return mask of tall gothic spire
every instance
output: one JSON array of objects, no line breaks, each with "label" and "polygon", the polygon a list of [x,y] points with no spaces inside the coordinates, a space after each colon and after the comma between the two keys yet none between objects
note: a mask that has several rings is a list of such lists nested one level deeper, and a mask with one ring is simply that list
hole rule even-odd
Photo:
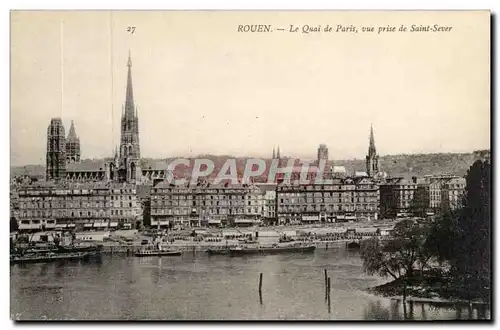
[{"label": "tall gothic spire", "polygon": [[369,148],[369,152],[368,150],[369,155],[375,155],[376,153],[376,149],[375,145],[373,129],[373,125],[371,125],[370,135]]},{"label": "tall gothic spire", "polygon": [[127,84],[126,89],[125,113],[125,116],[132,118],[134,115],[134,107],[135,109],[133,94],[132,75],[131,71],[132,63],[130,49],[129,51],[129,55],[127,64],[128,68]]},{"label": "tall gothic spire", "polygon": [[275,151],[275,147],[273,146],[272,160],[273,159],[277,158],[276,157]]},{"label": "tall gothic spire", "polygon": [[70,129],[68,134],[67,141],[73,141],[78,139],[78,138],[75,131],[74,125],[74,121],[72,119]]},{"label": "tall gothic spire", "polygon": [[277,151],[277,158],[280,159],[280,148],[278,144]]}]

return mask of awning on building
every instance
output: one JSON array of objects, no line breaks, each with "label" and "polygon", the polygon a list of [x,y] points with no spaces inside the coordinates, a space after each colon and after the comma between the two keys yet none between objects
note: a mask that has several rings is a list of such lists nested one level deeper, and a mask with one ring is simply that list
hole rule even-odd
[{"label": "awning on building", "polygon": [[84,226],[86,228],[92,227],[93,225],[93,223],[85,223]]},{"label": "awning on building", "polygon": [[318,215],[310,216],[312,215],[306,216],[308,215],[303,215],[302,217],[302,221],[311,222],[316,221],[320,221],[320,217]]},{"label": "awning on building", "polygon": [[377,232],[377,228],[356,228],[356,233],[375,233]]},{"label": "awning on building", "polygon": [[68,226],[69,228],[73,228],[77,226],[74,224],[68,224]]},{"label": "awning on building", "polygon": [[66,228],[68,225],[69,224],[56,224],[56,228]]},{"label": "awning on building", "polygon": [[212,219],[207,222],[210,224],[221,224],[221,220]]},{"label": "awning on building", "polygon": [[109,226],[112,227],[117,227],[118,225],[118,223],[116,222],[111,222]]},{"label": "awning on building", "polygon": [[233,222],[238,223],[252,223],[256,222],[255,220],[251,219],[237,219]]}]

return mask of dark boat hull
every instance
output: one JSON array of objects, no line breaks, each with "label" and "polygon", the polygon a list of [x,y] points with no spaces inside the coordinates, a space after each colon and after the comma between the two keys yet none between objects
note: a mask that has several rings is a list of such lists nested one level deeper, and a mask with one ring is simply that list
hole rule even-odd
[{"label": "dark boat hull", "polygon": [[229,255],[230,253],[229,249],[208,249],[206,252],[210,255]]},{"label": "dark boat hull", "polygon": [[360,249],[360,244],[356,242],[351,242],[347,244],[347,248],[350,249]]},{"label": "dark boat hull", "polygon": [[27,256],[11,257],[10,264],[17,264],[38,263],[47,263],[59,261],[68,261],[85,260],[85,261],[90,259],[92,255],[91,253],[80,253],[76,254],[56,254],[49,256]]},{"label": "dark boat hull", "polygon": [[86,252],[98,253],[100,254],[102,250],[102,245],[98,245],[96,246],[88,246],[84,247],[74,246],[67,247],[63,246],[58,246],[57,249],[58,252],[67,253]]},{"label": "dark boat hull", "polygon": [[298,247],[282,247],[256,248],[234,249],[230,249],[229,253],[231,256],[250,255],[259,255],[274,254],[297,253],[313,253],[317,247],[314,246],[302,246]]},{"label": "dark boat hull", "polygon": [[178,251],[159,251],[151,253],[136,252],[135,255],[137,257],[142,257],[167,256],[181,256],[182,252]]}]

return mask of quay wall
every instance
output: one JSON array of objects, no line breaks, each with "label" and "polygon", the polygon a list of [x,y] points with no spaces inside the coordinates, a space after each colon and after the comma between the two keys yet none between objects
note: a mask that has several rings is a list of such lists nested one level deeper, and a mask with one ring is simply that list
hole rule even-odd
[{"label": "quay wall", "polygon": [[[209,244],[205,242],[192,242],[188,241],[186,242],[174,242],[173,244],[163,245],[163,249],[167,250],[169,249],[181,251],[185,253],[192,252],[190,253],[204,252],[209,249],[223,249],[227,247],[225,242],[213,242]],[[133,244],[135,245],[103,245],[102,253],[107,254],[133,254],[139,250],[152,246]],[[315,244],[318,249],[337,248],[345,248],[346,244],[353,241],[358,241],[351,239],[337,239],[339,240],[323,241],[309,241],[304,243]],[[235,242],[227,244],[229,248],[241,246]],[[267,245],[266,243],[261,245]]]}]

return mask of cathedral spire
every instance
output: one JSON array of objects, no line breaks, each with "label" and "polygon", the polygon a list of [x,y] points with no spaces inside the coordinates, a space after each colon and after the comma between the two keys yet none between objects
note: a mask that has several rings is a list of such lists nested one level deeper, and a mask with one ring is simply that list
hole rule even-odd
[{"label": "cathedral spire", "polygon": [[379,172],[379,157],[376,152],[373,129],[373,125],[371,125],[370,134],[370,138],[369,145],[368,154],[366,157],[366,167],[368,176],[372,177],[378,174]]},{"label": "cathedral spire", "polygon": [[371,155],[375,155],[376,153],[376,149],[375,145],[373,129],[373,125],[371,125],[370,133],[369,150],[369,154]]},{"label": "cathedral spire", "polygon": [[276,157],[275,151],[275,147],[273,146],[272,160],[273,159],[277,158]]},{"label": "cathedral spire", "polygon": [[127,82],[126,91],[125,112],[125,115],[131,119],[134,115],[134,107],[135,109],[133,94],[132,75],[131,71],[132,63],[130,49],[129,51],[129,55],[127,64],[128,70]]},{"label": "cathedral spire", "polygon": [[73,141],[78,139],[78,138],[75,131],[74,125],[74,121],[72,119],[71,124],[67,139],[69,141]]},{"label": "cathedral spire", "polygon": [[278,144],[277,151],[277,158],[280,159],[280,148]]}]

